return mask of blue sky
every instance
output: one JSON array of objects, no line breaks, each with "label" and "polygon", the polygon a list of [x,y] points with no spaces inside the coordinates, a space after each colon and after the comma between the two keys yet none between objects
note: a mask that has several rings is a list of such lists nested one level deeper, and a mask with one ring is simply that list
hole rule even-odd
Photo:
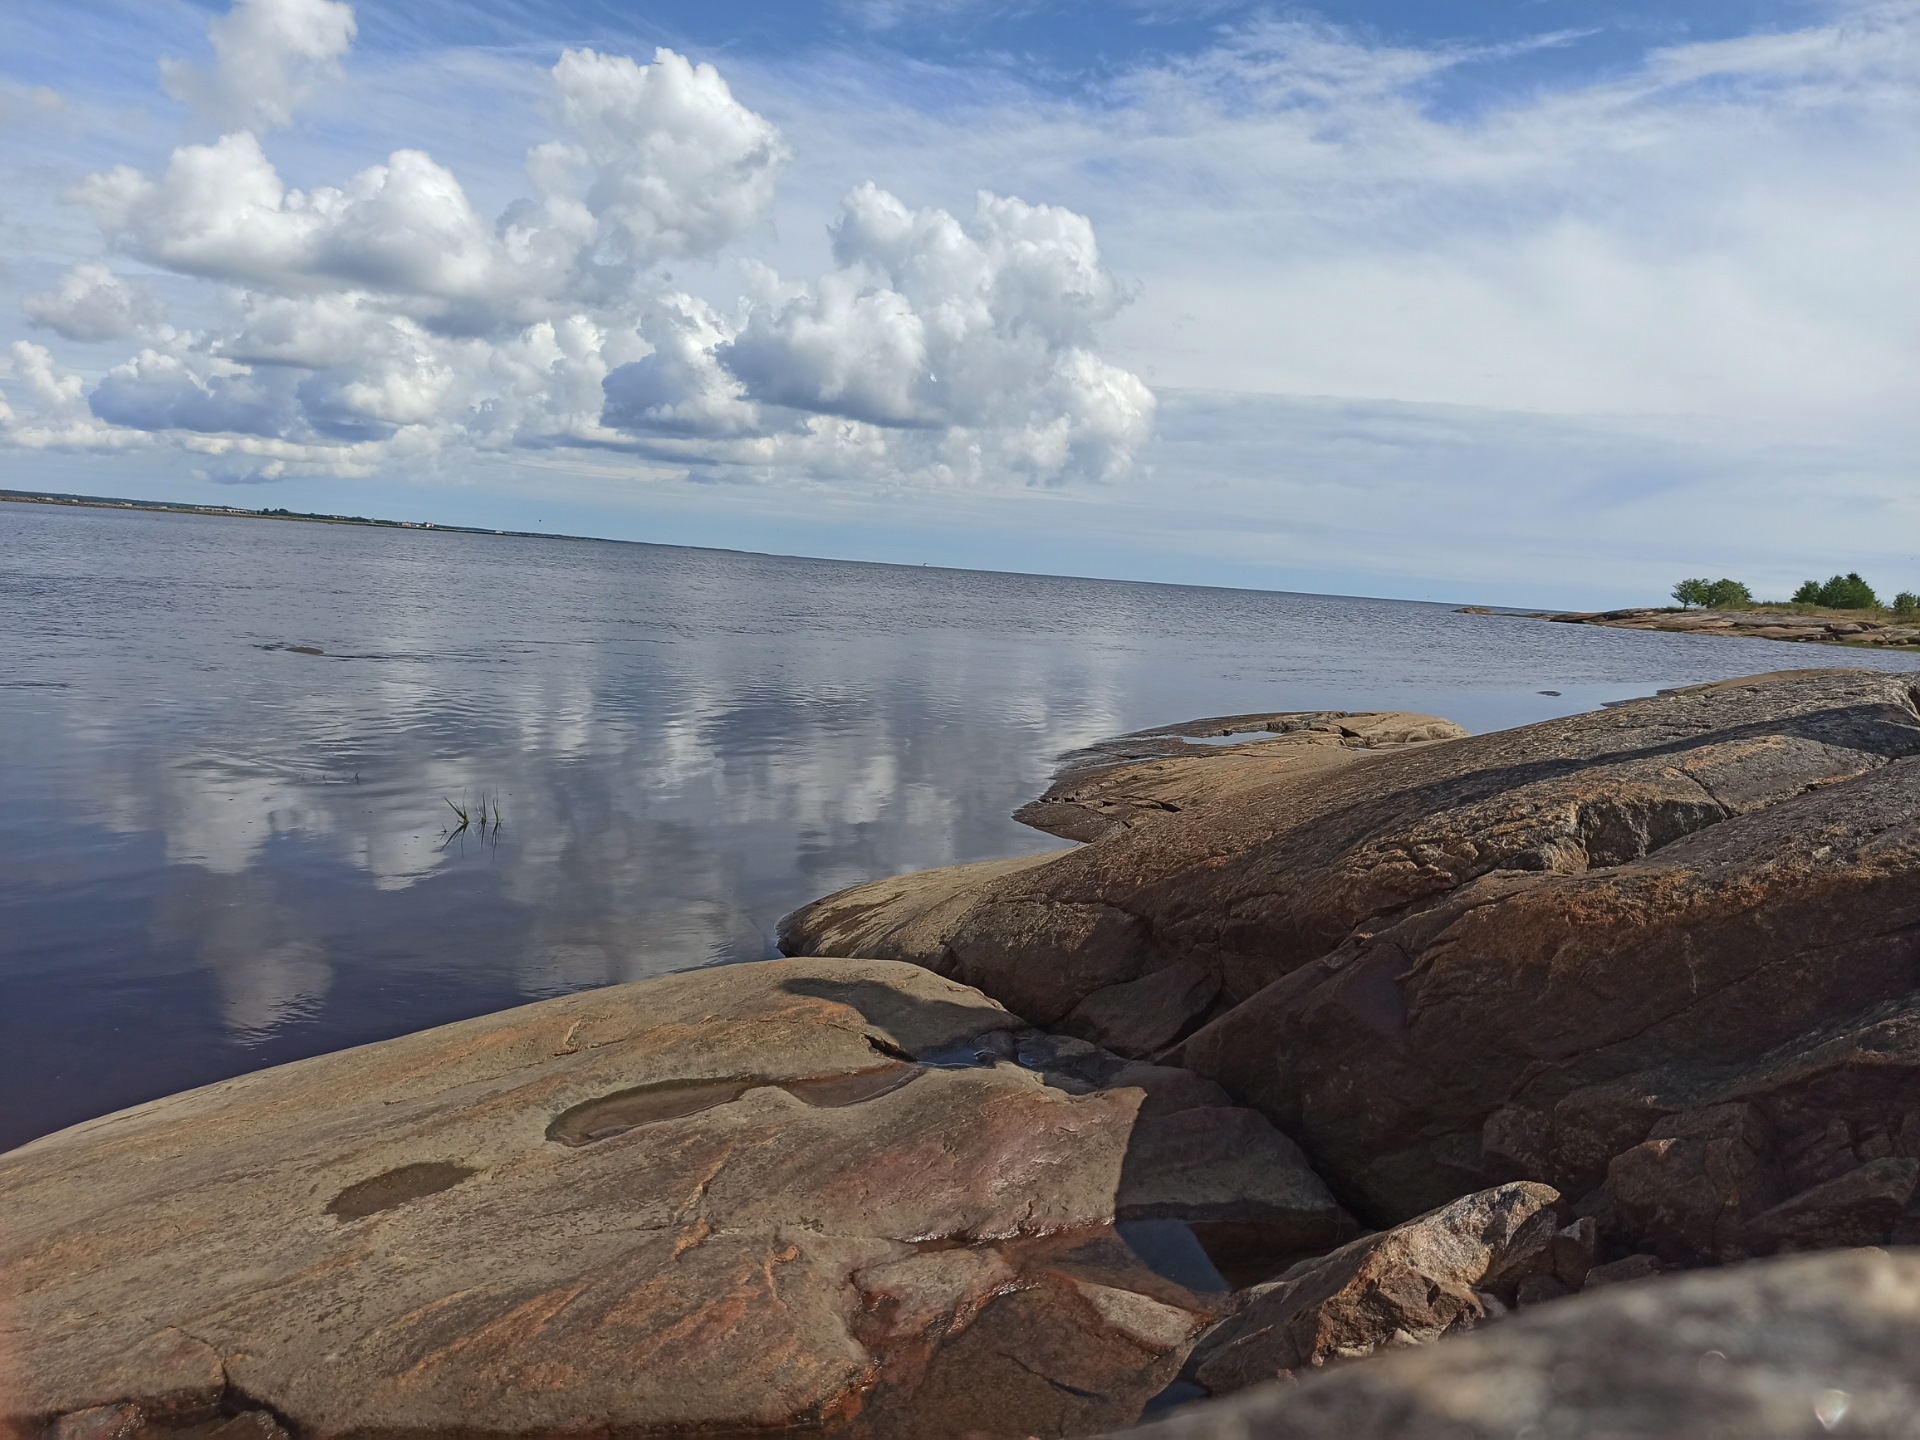
[{"label": "blue sky", "polygon": [[0,19],[0,396],[1,485],[387,515],[863,558],[1569,606],[1655,599],[1678,574],[1737,574],[1763,590],[1854,567],[1890,591],[1920,582],[1914,422],[1920,6],[1909,3],[1367,3],[1317,9],[1228,4],[832,0],[818,4],[538,5],[255,0],[65,6],[17,0]]}]

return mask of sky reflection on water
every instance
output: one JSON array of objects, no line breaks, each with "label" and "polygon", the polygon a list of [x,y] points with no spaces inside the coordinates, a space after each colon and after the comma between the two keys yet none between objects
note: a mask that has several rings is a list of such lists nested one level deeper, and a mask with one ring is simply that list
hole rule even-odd
[{"label": "sky reflection on water", "polygon": [[[1054,755],[1110,734],[1201,715],[1277,709],[1410,707],[1490,730],[1695,680],[1803,664],[1916,664],[1855,651],[1587,629],[1456,614],[1444,606],[851,564],[597,542],[497,538],[5,504],[0,521],[0,1146],[188,1085],[570,990],[770,954],[777,917],[816,895],[876,875],[1059,846],[1006,817],[1045,784]],[[500,807],[499,834],[449,834],[483,793]]]}]

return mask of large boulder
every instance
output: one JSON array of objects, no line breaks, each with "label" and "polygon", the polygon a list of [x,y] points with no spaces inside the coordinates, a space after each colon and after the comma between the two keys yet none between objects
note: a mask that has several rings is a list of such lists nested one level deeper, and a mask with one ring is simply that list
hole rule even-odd
[{"label": "large boulder", "polygon": [[1585,1293],[1440,1343],[1328,1369],[1300,1383],[1269,1382],[1227,1399],[1193,1403],[1160,1422],[1125,1432],[1127,1440],[1507,1440],[1520,1435],[1572,1440],[1668,1440],[1681,1435],[1820,1440],[1829,1435],[1907,1435],[1920,1415],[1920,1253],[1852,1250],[1753,1263]]},{"label": "large boulder", "polygon": [[244,1076],[70,1128],[0,1158],[0,1436],[132,1437],[157,1424],[179,1434],[262,1440],[283,1423],[300,1436],[782,1432],[884,1436],[1069,1435],[1129,1423],[1174,1374],[1221,1302],[1155,1271],[1122,1237],[1129,1227],[1254,1226],[1277,1255],[1326,1249],[1352,1227],[1289,1140],[1190,1073],[1126,1062],[1083,1041],[1040,1035],[987,997],[909,964],[793,959],[697,972],[579,994]]},{"label": "large boulder", "polygon": [[[1502,733],[1421,745],[1252,784],[1193,807],[1109,831],[1090,844],[961,895],[898,956],[965,977],[1037,1021],[1100,1036],[1207,1075],[1298,1140],[1337,1192],[1371,1224],[1393,1224],[1470,1192],[1522,1178],[1558,1187],[1597,1221],[1615,1257],[1641,1247],[1673,1265],[1920,1234],[1909,1207],[1920,1146],[1920,870],[1920,718],[1909,677],[1847,670],[1793,672],[1704,685]],[[794,934],[847,900],[843,895],[795,918]],[[872,924],[901,936],[907,916],[873,911]]]}]

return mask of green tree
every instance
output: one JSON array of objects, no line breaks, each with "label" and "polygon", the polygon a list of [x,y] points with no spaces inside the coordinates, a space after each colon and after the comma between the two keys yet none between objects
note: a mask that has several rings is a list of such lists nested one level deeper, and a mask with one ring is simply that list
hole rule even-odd
[{"label": "green tree", "polygon": [[1920,596],[1912,592],[1903,591],[1896,594],[1891,606],[1897,615],[1910,616],[1920,611]]},{"label": "green tree", "polygon": [[1711,582],[1704,579],[1685,579],[1673,586],[1672,595],[1684,609],[1696,604],[1704,606],[1708,604],[1712,587]]},{"label": "green tree", "polygon": [[1752,603],[1752,597],[1748,587],[1744,584],[1727,578],[1723,578],[1711,583],[1707,588],[1706,605],[1715,608],[1724,608]]},{"label": "green tree", "polygon": [[1820,605],[1836,609],[1865,609],[1877,607],[1878,601],[1872,589],[1856,571],[1842,576],[1837,574],[1820,587]]},{"label": "green tree", "polygon": [[1792,603],[1800,604],[1817,605],[1822,603],[1821,598],[1822,586],[1818,581],[1810,580],[1801,585],[1792,595]]}]

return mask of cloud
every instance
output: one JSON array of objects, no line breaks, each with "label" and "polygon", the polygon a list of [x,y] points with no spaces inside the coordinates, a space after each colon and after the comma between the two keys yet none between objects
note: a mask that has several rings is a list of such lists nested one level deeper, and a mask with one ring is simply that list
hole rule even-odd
[{"label": "cloud", "polygon": [[51,329],[67,339],[83,342],[126,340],[165,323],[165,309],[145,286],[116,277],[107,266],[92,261],[74,264],[54,290],[25,297],[21,307],[34,326]]},{"label": "cloud", "polygon": [[211,73],[184,61],[161,59],[162,84],[167,93],[223,128],[259,132],[291,125],[294,111],[340,72],[340,59],[348,52],[357,31],[352,6],[339,0],[236,0],[230,12],[209,22],[208,35],[216,56]]},{"label": "cloud", "polygon": [[570,204],[557,182],[576,153],[593,169],[578,202],[592,218],[593,265],[629,274],[666,260],[712,254],[752,230],[772,201],[776,175],[790,155],[777,128],[736,101],[713,65],[693,63],[663,47],[649,66],[583,49],[565,51],[553,71],[563,121],[579,142],[578,152],[544,151],[540,170],[550,214]]},{"label": "cloud", "polygon": [[914,210],[869,183],[850,193],[831,232],[837,268],[810,283],[787,284],[764,266],[752,273],[755,292],[739,327],[689,298],[655,316],[645,332],[656,353],[609,374],[604,424],[643,433],[738,434],[752,425],[777,438],[780,412],[852,422],[854,430],[808,423],[805,441],[780,450],[803,468],[833,467],[822,437],[843,435],[853,470],[871,472],[876,459],[939,480],[1110,478],[1123,472],[1150,430],[1155,401],[1140,379],[1093,354],[1097,330],[1128,298],[1101,264],[1091,226],[1083,215],[984,193],[965,223],[941,209]]},{"label": "cloud", "polygon": [[[225,316],[200,331],[162,333],[136,293],[99,266],[77,268],[56,295],[27,302],[34,320],[100,335],[145,333],[153,343],[104,375],[66,425],[73,435],[162,435],[266,479],[311,468],[357,474],[381,458],[514,449],[618,449],[749,478],[1018,483],[1121,474],[1150,427],[1153,399],[1140,380],[1097,357],[1095,332],[1128,298],[1101,265],[1090,222],[1068,210],[983,194],[970,219],[909,207],[871,184],[856,188],[830,231],[835,268],[811,282],[788,284],[762,264],[745,263],[748,293],[730,305],[677,288],[662,269],[671,262],[708,264],[764,227],[789,146],[773,124],[738,101],[717,71],[662,48],[651,62],[567,49],[549,73],[561,136],[527,151],[529,194],[488,223],[455,173],[421,149],[400,149],[337,186],[290,187],[260,141],[263,110],[212,142],[179,146],[156,174],[123,165],[91,174],[71,191],[115,250],[153,266],[227,287]],[[350,13],[244,0],[213,31],[228,101],[275,65],[325,69],[351,40]]]}]

